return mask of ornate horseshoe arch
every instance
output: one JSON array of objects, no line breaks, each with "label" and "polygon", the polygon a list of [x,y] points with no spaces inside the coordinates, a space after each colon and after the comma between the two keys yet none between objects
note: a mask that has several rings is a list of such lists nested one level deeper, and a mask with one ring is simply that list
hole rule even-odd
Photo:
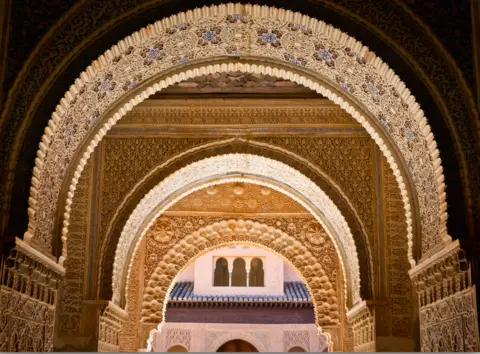
[{"label": "ornate horseshoe arch", "polygon": [[[72,200],[79,177],[91,152],[106,133],[127,111],[151,94],[173,83],[204,74],[229,71],[257,72],[279,77],[302,84],[324,95],[346,110],[363,125],[383,151],[394,172],[402,193],[408,227],[410,264],[415,265],[415,260],[412,254],[414,226],[411,210],[419,212],[423,257],[451,241],[446,229],[446,204],[444,179],[438,150],[426,118],[410,92],[389,67],[359,42],[325,23],[293,12],[267,7],[236,4],[228,4],[197,9],[162,20],[133,34],[105,53],[84,72],[61,101],[51,119],[40,144],[32,179],[31,196],[29,200],[29,225],[24,240],[45,251],[50,250],[58,213],[63,217],[62,240],[67,234]],[[411,191],[406,187],[410,178],[415,188]],[[216,59],[220,64],[200,64]],[[61,193],[64,181],[66,198]],[[80,149],[86,143],[86,150]]]},{"label": "ornate horseshoe arch", "polygon": [[242,154],[228,154],[207,158],[193,163],[179,170],[166,178],[149,192],[141,201],[133,211],[124,227],[119,240],[114,261],[112,282],[113,294],[112,298],[115,303],[122,304],[122,292],[130,273],[130,257],[134,254],[146,232],[154,222],[163,212],[180,199],[195,191],[212,185],[236,181],[242,181],[264,185],[281,192],[295,200],[307,209],[325,229],[332,240],[341,261],[346,287],[346,297],[351,305],[360,302],[360,271],[358,257],[352,234],[342,214],[331,200],[321,189],[305,176],[294,169],[278,161],[256,155]]},{"label": "ornate horseshoe arch", "polygon": [[[305,248],[300,241],[280,230],[261,223],[243,219],[235,220],[229,219],[200,228],[184,238],[160,260],[153,274],[149,278],[143,299],[141,321],[159,321],[157,329],[152,330],[147,341],[147,351],[151,351],[154,334],[161,330],[164,322],[168,299],[178,276],[195,260],[211,250],[237,244],[245,244],[265,249],[273,252],[280,257],[294,269],[304,281],[312,298],[316,324],[320,334],[324,335],[330,350],[333,344],[328,333],[323,333],[321,325],[332,321],[339,325],[338,301],[333,293],[332,286],[321,265],[314,255],[309,252],[299,254],[299,250]],[[219,346],[212,345],[208,351],[215,351]],[[319,299],[329,297],[329,302],[323,302]],[[319,311],[324,315],[320,321],[318,315]],[[161,309],[157,306],[160,298],[162,303]],[[175,264],[170,263],[175,258]]]},{"label": "ornate horseshoe arch", "polygon": [[[173,288],[176,278],[193,262],[198,258],[211,250],[237,244],[246,244],[273,252],[291,266],[305,283],[313,299],[314,311],[317,325],[330,324],[338,324],[341,319],[338,311],[339,305],[334,293],[333,287],[320,262],[299,240],[274,227],[254,221],[241,219],[235,220],[229,219],[203,227],[188,235],[163,256],[155,270],[148,280],[143,300],[141,322],[164,321],[167,308],[167,301]],[[330,298],[332,303],[319,300],[324,297]],[[320,311],[323,315],[322,321],[317,317]],[[163,299],[162,306],[158,306],[159,299]],[[125,290],[128,292],[128,285]]]},{"label": "ornate horseshoe arch", "polygon": [[[352,213],[355,213],[355,209],[343,192],[321,169],[307,160],[291,152],[275,146],[263,143],[234,138],[214,142],[199,146],[186,151],[168,160],[151,171],[132,189],[119,206],[107,230],[107,239],[102,248],[100,266],[102,275],[98,277],[97,282],[99,288],[104,284],[110,284],[112,277],[112,268],[108,267],[105,262],[106,256],[115,252],[121,231],[132,211],[146,193],[171,173],[191,163],[210,157],[222,154],[243,153],[249,151],[250,154],[267,157],[281,161],[309,177],[316,184],[332,199],[346,219],[352,232],[357,249],[360,269],[361,297],[365,299],[370,299],[373,292],[373,264],[371,251],[367,239],[367,233],[363,228],[363,224],[358,219],[352,218]],[[336,191],[343,199],[338,199],[338,195],[332,194],[332,186]],[[66,243],[61,257],[67,257]],[[350,206],[350,210],[341,207],[343,202]],[[111,298],[111,294],[102,293],[104,298]],[[319,180],[317,174],[323,177],[325,181]],[[358,224],[362,227],[362,234],[357,233],[360,231]]]}]

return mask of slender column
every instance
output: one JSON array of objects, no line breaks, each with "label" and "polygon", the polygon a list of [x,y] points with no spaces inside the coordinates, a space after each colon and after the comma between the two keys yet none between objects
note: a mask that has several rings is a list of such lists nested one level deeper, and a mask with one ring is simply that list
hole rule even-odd
[{"label": "slender column", "polygon": [[232,285],[232,280],[233,264],[233,260],[235,260],[231,257],[228,257],[227,260],[228,264],[229,280],[229,287],[233,286]]},{"label": "slender column", "polygon": [[251,260],[250,258],[246,258],[245,260],[244,258],[246,265],[246,286],[248,287],[250,286],[249,281],[249,276],[251,268]]}]

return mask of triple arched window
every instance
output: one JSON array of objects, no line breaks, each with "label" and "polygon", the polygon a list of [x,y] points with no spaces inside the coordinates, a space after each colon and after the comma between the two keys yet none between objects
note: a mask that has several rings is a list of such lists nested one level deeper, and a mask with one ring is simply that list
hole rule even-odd
[{"label": "triple arched window", "polygon": [[230,271],[227,259],[222,257],[217,259],[215,263],[214,278],[214,286],[251,287],[264,287],[264,268],[263,261],[258,257],[248,260],[249,263],[247,268],[247,261],[244,259],[239,257],[234,259],[232,264],[232,268]]}]

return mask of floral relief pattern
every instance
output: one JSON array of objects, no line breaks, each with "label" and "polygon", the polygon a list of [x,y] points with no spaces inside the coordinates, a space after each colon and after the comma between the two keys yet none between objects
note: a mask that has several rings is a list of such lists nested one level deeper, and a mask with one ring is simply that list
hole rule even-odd
[{"label": "floral relief pattern", "polygon": [[[422,227],[422,248],[426,254],[440,242],[442,229],[440,217],[443,212],[441,202],[442,184],[430,183],[437,180],[434,154],[430,152],[432,139],[427,130],[416,121],[416,108],[404,101],[403,96],[382,69],[368,63],[365,57],[366,50],[353,41],[338,40],[320,21],[311,28],[278,17],[274,9],[267,18],[253,7],[247,7],[241,17],[220,11],[217,15],[207,12],[200,18],[193,18],[183,23],[160,22],[149,36],[145,36],[134,45],[130,45],[125,42],[114,50],[115,54],[104,68],[98,67],[91,76],[89,82],[72,89],[72,97],[68,96],[69,106],[56,112],[49,135],[43,139],[41,159],[43,163],[35,169],[36,180],[33,198],[35,205],[32,210],[39,211],[32,214],[28,231],[42,249],[50,249],[60,188],[74,154],[90,128],[97,122],[104,111],[124,93],[125,82],[139,82],[179,64],[192,60],[232,54],[232,47],[236,47],[235,55],[240,54],[289,61],[302,66],[336,83],[339,88],[352,95],[367,107],[371,114],[379,119],[381,114],[386,123],[384,127],[405,159],[416,188],[420,206],[420,219]],[[160,39],[163,43],[163,48],[154,48]],[[366,82],[368,74],[370,82],[366,90],[362,87]],[[84,99],[93,92],[96,96],[91,100]],[[410,123],[409,132],[405,127]]]}]

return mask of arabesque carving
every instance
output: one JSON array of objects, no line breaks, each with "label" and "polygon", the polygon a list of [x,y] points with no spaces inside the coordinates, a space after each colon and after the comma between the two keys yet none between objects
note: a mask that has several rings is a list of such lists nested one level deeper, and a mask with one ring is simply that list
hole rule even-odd
[{"label": "arabesque carving", "polygon": [[57,295],[57,291],[64,274],[64,269],[19,239],[17,239],[15,248],[11,250],[10,255],[2,266],[0,290],[0,351],[4,352],[11,351],[53,351],[53,333]]},{"label": "arabesque carving", "polygon": [[348,139],[332,137],[328,138],[322,137],[291,137],[287,139],[279,137],[255,139],[268,144],[284,148],[306,159],[328,173],[329,177],[339,186],[352,203],[362,222],[369,237],[369,243],[372,247],[376,234],[375,226],[377,217],[374,211],[375,203],[375,194],[373,180],[373,153],[375,145],[370,137],[357,137]]},{"label": "arabesque carving", "polygon": [[68,258],[64,264],[65,268],[65,276],[61,286],[61,294],[59,310],[59,332],[62,334],[80,334],[83,320],[82,312],[84,296],[85,258],[87,240],[90,234],[88,229],[89,197],[89,185],[91,180],[89,171],[90,167],[90,162],[85,171],[80,178],[72,207],[72,213],[71,224],[69,230],[68,237],[63,244],[64,249],[68,250]]},{"label": "arabesque carving", "polygon": [[212,99],[204,98],[200,106],[197,100],[182,100],[181,104],[176,100],[172,99],[152,100],[153,102],[146,101],[135,107],[122,118],[116,125],[123,126],[130,124],[146,124],[150,125],[163,124],[180,124],[184,125],[195,124],[205,124],[218,125],[227,124],[244,125],[271,124],[341,124],[358,125],[357,121],[349,114],[331,101],[317,100],[313,102],[296,102],[289,99],[287,104],[281,99],[262,99],[261,103],[244,100]]},{"label": "arabesque carving", "polygon": [[[322,267],[320,257],[310,251],[297,239],[274,227],[249,220],[223,220],[198,229],[182,239],[176,240],[174,244],[158,261],[156,268],[146,284],[141,313],[142,322],[159,323],[163,321],[166,308],[166,300],[173,285],[173,280],[189,263],[207,250],[216,247],[222,247],[230,243],[246,242],[266,247],[280,254],[292,263],[303,277],[310,291],[318,324],[323,325],[331,325],[340,324],[339,307],[336,291]],[[316,234],[311,237],[321,242],[321,236]],[[164,220],[161,225],[166,225],[169,220]]]},{"label": "arabesque carving", "polygon": [[[335,90],[345,97],[355,97],[376,117],[378,126],[391,137],[404,159],[414,183],[420,206],[420,220],[422,227],[422,249],[426,255],[443,241],[451,240],[446,233],[446,208],[443,177],[435,141],[423,113],[401,81],[383,62],[359,43],[322,22],[292,12],[257,6],[229,4],[187,12],[159,22],[142,31],[144,35],[134,35],[114,47],[85,72],[66,95],[53,115],[42,141],[33,175],[29,214],[29,228],[24,238],[41,249],[50,250],[60,189],[69,166],[83,139],[109,106],[144,80],[176,65],[182,65],[193,59],[203,59],[214,56],[261,56],[281,63],[305,68],[334,83]],[[213,66],[196,69],[172,76],[150,89],[149,94],[175,82],[203,74],[228,71],[263,72],[299,83],[313,89],[340,104],[362,123],[379,145],[394,170],[404,200],[410,241],[412,241],[410,208],[408,194],[397,163],[382,139],[369,122],[341,97],[318,83],[289,71],[238,63],[227,66]],[[66,234],[69,224],[70,207],[78,178],[91,152],[108,130],[131,106],[147,96],[146,90],[108,120],[84,153],[77,167],[67,198],[63,233]],[[414,261],[409,250],[410,262]]]},{"label": "arabesque carving", "polygon": [[[333,231],[332,239],[340,257],[344,275],[347,285],[347,293],[352,303],[357,303],[360,299],[360,284],[359,265],[356,248],[351,232],[342,214],[324,192],[309,179],[302,174],[288,166],[278,161],[254,155],[240,154],[228,154],[208,158],[191,164],[177,171],[166,178],[146,195],[131,214],[121,234],[116,252],[112,284],[113,292],[113,300],[118,303],[122,285],[122,274],[125,270],[126,259],[132,247],[138,247],[138,243],[157,217],[170,206],[186,195],[198,189],[226,182],[242,182],[241,178],[227,179],[205,183],[212,176],[240,173],[248,175],[260,176],[279,182],[295,191],[300,195],[308,196],[309,206],[296,195],[269,183],[247,178],[245,182],[256,183],[275,189],[289,196],[301,204],[312,213],[319,223],[325,227],[325,220],[328,220],[329,225]],[[197,183],[202,180],[200,186],[186,191],[182,191],[183,186]],[[171,200],[167,200],[173,195],[178,194],[179,190],[184,193]],[[322,217],[315,211],[321,211]],[[348,261],[348,267],[343,263]]]},{"label": "arabesque carving", "polygon": [[[102,202],[100,214],[99,243],[102,244],[106,235],[109,223],[114,216],[117,207],[123,200],[137,183],[155,167],[161,164],[180,153],[204,144],[212,139],[199,139],[193,138],[189,139],[169,138],[154,139],[150,138],[143,138],[134,140],[126,138],[105,139],[102,177]],[[119,157],[123,159],[119,164]]]},{"label": "arabesque carving", "polygon": [[99,325],[99,329],[98,352],[118,352],[120,348],[119,343],[119,333],[121,329],[123,324],[127,317],[127,313],[122,309],[117,306],[111,302],[107,303],[100,317]]},{"label": "arabesque carving", "polygon": [[387,267],[388,286],[388,301],[391,323],[390,327],[381,325],[386,329],[390,329],[393,336],[406,338],[412,336],[414,324],[413,319],[412,283],[408,274],[408,270],[410,267],[408,260],[408,241],[403,203],[398,185],[386,160],[382,158],[381,163],[383,171],[383,218],[384,235],[387,239],[387,245],[381,245],[386,256],[385,262]]},{"label": "arabesque carving", "polygon": [[376,352],[375,339],[375,309],[363,301],[356,306],[347,313],[348,320],[351,325],[353,333],[353,352]]},{"label": "arabesque carving", "polygon": [[425,352],[478,352],[479,348],[479,338],[476,305],[475,286],[432,303],[421,308],[420,313],[420,327],[421,350]]},{"label": "arabesque carving", "polygon": [[[169,211],[192,212],[198,211],[205,212],[240,213],[247,213],[251,214],[266,213],[272,214],[277,213],[283,214],[287,213],[304,214],[309,215],[308,211],[301,205],[282,193],[272,189],[258,185],[247,183],[238,185],[233,183],[229,184],[227,183],[214,186],[194,192],[187,197],[182,199],[170,208]],[[235,192],[234,187],[242,188],[239,192]]]},{"label": "arabesque carving", "polygon": [[478,330],[478,316],[476,304],[475,285],[472,285],[470,266],[465,253],[460,247],[458,239],[448,247],[437,253],[427,261],[410,270],[410,275],[417,291],[420,308],[420,343],[422,351],[446,351],[450,352],[461,351],[471,351],[475,352],[480,350],[480,346]]},{"label": "arabesque carving", "polygon": [[187,349],[190,352],[191,333],[189,330],[175,329],[168,329],[166,334],[167,340],[167,349],[168,349],[175,345],[180,345]]},{"label": "arabesque carving", "polygon": [[299,347],[303,349],[307,352],[310,352],[310,337],[308,331],[284,331],[283,336],[283,342],[284,352],[287,352],[294,347]]}]

